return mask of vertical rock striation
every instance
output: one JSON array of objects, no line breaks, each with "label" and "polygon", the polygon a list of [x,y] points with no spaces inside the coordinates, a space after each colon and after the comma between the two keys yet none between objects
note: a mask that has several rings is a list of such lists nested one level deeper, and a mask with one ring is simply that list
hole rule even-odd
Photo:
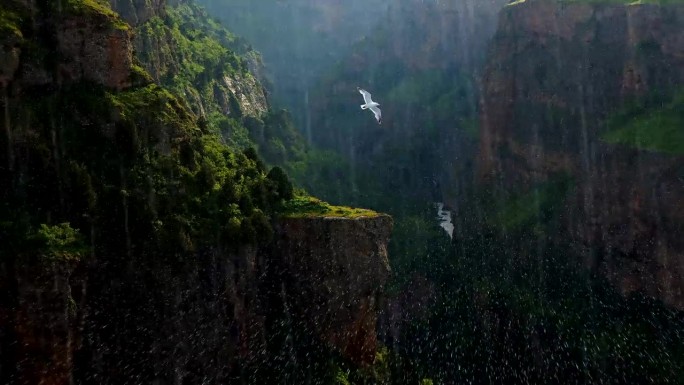
[{"label": "vertical rock striation", "polygon": [[284,285],[285,296],[290,304],[296,326],[314,332],[316,336],[356,363],[368,364],[373,362],[377,348],[376,327],[380,298],[390,272],[387,251],[387,246],[392,228],[392,220],[388,215],[369,218],[288,218],[280,220],[277,227],[278,239],[274,242],[272,259],[279,261],[275,265]]},{"label": "vertical rock striation", "polygon": [[[131,72],[133,53],[132,34],[128,27],[110,23],[105,20],[96,20],[84,21],[82,16],[74,15],[63,19],[56,29],[58,49],[64,60],[60,62],[57,72],[59,81],[68,83],[83,80],[91,81],[118,90],[131,86]],[[109,16],[98,16],[98,18],[105,19]]]},{"label": "vertical rock striation", "polygon": [[0,266],[0,288],[3,293],[0,297],[0,354],[0,379],[1,383],[67,385],[73,383],[74,354],[81,346],[83,319],[83,305],[85,290],[85,279],[83,268],[78,263],[34,261],[30,263],[24,261],[12,266],[6,262]]},{"label": "vertical rock striation", "polygon": [[526,190],[557,175],[569,175],[575,182],[575,189],[565,202],[563,237],[568,237],[587,248],[587,264],[600,270],[625,293],[640,289],[674,306],[684,307],[684,245],[680,236],[684,223],[682,169],[684,159],[677,129],[670,127],[675,118],[669,111],[682,107],[677,96],[684,84],[684,35],[682,28],[684,9],[681,5],[631,4],[537,1],[528,0],[507,6],[502,13],[483,79],[480,150],[478,164],[479,178],[504,190]]}]

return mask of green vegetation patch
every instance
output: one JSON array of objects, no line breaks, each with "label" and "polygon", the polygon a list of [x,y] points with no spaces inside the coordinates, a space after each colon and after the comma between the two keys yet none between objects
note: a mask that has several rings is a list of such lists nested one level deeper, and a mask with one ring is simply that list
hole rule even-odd
[{"label": "green vegetation patch", "polygon": [[61,261],[77,261],[84,257],[89,252],[89,248],[86,246],[82,236],[77,229],[73,229],[68,222],[52,226],[42,223],[34,238],[39,245],[39,249],[42,256],[48,260]]},{"label": "green vegetation patch", "polygon": [[[243,149],[254,147],[268,165],[282,165],[289,173],[296,174],[297,167],[301,168],[307,153],[305,141],[298,129],[293,125],[290,115],[285,111],[270,111],[259,116],[244,110],[247,106],[240,101],[242,94],[259,97],[262,90],[249,71],[245,54],[258,61],[258,55],[242,39],[238,38],[209,16],[205,10],[194,4],[181,4],[169,8],[163,17],[154,17],[136,28],[136,40],[151,49],[144,49],[137,52],[141,64],[154,78],[171,92],[179,97],[198,118],[198,124],[203,131],[220,135],[226,144],[233,149]],[[134,67],[133,76],[143,84],[148,80],[143,70]],[[226,84],[225,78],[231,79],[231,85]]]},{"label": "green vegetation patch", "polygon": [[123,121],[135,124],[139,123],[152,119],[156,123],[164,126],[181,127],[192,127],[192,116],[190,112],[180,100],[167,90],[155,84],[150,85],[118,93],[108,93],[107,97],[109,101],[119,112],[120,117]]},{"label": "green vegetation patch", "polygon": [[154,80],[151,76],[147,71],[147,70],[138,64],[133,64],[131,68],[131,78],[134,84],[149,84],[154,82]]},{"label": "green vegetation patch", "polygon": [[341,206],[334,206],[328,203],[307,195],[301,194],[288,201],[283,204],[282,216],[288,218],[334,217],[349,218],[372,217],[376,217],[380,214],[371,210]]},{"label": "green vegetation patch", "polygon": [[124,30],[129,30],[130,26],[124,21],[120,17],[116,12],[112,10],[109,4],[106,0],[67,0],[65,6],[66,11],[80,16],[96,15],[101,16],[111,21],[112,25],[117,29]]},{"label": "green vegetation patch", "polygon": [[479,129],[480,123],[477,117],[462,119],[461,124],[463,130],[469,138],[475,140],[479,139]]},{"label": "green vegetation patch", "polygon": [[209,83],[211,79],[219,79],[225,75],[246,74],[248,69],[246,62],[230,48],[236,41],[235,37],[216,23],[205,23],[204,17],[208,17],[199,8],[193,5],[182,5],[168,9],[166,18],[154,17],[137,29],[137,33],[142,41],[157,41],[162,55],[177,62],[178,66],[170,66],[166,63],[157,62],[158,57],[148,52],[142,52],[141,60],[151,66],[158,67],[159,74],[164,80],[180,90],[184,90],[189,87],[204,88],[201,84]]},{"label": "green vegetation patch", "polygon": [[196,115],[200,117],[202,126],[222,135],[228,144],[234,148],[244,148],[254,145],[245,126],[242,108],[236,93],[261,91],[257,88],[250,90],[241,89],[237,91],[225,83],[225,78],[233,79],[233,84],[245,85],[244,79],[250,78],[247,61],[238,54],[247,50],[239,39],[210,18],[203,9],[193,4],[183,4],[168,8],[163,18],[155,16],[136,29],[136,40],[149,48],[136,52],[143,67],[160,83],[166,87],[174,94],[185,100]]},{"label": "green vegetation patch", "polygon": [[22,33],[20,27],[20,22],[21,20],[18,14],[9,10],[5,9],[0,6],[0,35],[11,34],[16,35],[14,36],[22,37]]},{"label": "green vegetation patch", "polygon": [[[36,167],[28,177],[32,188],[28,193],[40,212],[54,212],[56,207],[74,207],[73,212],[58,218],[35,215],[26,220],[31,227],[38,228],[41,223],[69,223],[84,234],[90,224],[88,218],[111,218],[117,225],[107,222],[106,235],[96,234],[100,246],[118,252],[140,253],[166,258],[181,258],[192,254],[200,245],[215,245],[219,242],[230,247],[267,241],[272,234],[269,218],[284,201],[292,197],[286,173],[274,168],[267,176],[263,165],[254,151],[239,152],[225,145],[219,136],[200,127],[182,100],[166,89],[154,84],[116,93],[89,83],[66,86],[53,95],[36,94],[22,106],[21,116],[37,117],[29,124],[37,128],[35,144],[28,150],[42,167]],[[74,259],[73,255],[51,240],[68,239],[65,230],[54,236],[47,232],[42,243],[33,242],[30,247],[16,246],[27,255],[46,255],[51,258]],[[56,160],[49,152],[50,128],[42,126],[39,118],[53,113],[63,135],[60,139],[63,157]],[[58,191],[60,186],[67,191],[64,204],[43,191]],[[11,223],[5,226],[0,222],[0,232],[27,233]],[[56,161],[61,161],[62,179],[53,178]],[[14,210],[12,205],[4,202],[0,210]],[[19,191],[11,186],[2,186],[4,191]],[[121,212],[127,212],[129,220],[124,222]],[[101,130],[92,127],[107,127]]]},{"label": "green vegetation patch", "polygon": [[494,215],[494,224],[499,226],[506,230],[510,230],[537,223],[540,223],[547,219],[558,207],[562,202],[572,186],[572,180],[570,176],[566,175],[561,175],[552,178],[548,181],[541,184],[535,187],[529,192],[512,197],[504,202],[500,209]]},{"label": "green vegetation patch", "polygon": [[443,71],[435,70],[429,70],[405,78],[397,85],[388,92],[387,98],[396,102],[407,103],[422,101],[427,99],[432,100],[437,94],[436,90],[444,89],[448,82],[447,76]]},{"label": "green vegetation patch", "polygon": [[608,130],[602,135],[602,139],[609,143],[623,145],[638,149],[658,152],[673,155],[684,155],[684,92],[680,91],[674,96],[670,102],[659,107],[646,107],[638,104],[629,106],[610,117],[607,122]]}]

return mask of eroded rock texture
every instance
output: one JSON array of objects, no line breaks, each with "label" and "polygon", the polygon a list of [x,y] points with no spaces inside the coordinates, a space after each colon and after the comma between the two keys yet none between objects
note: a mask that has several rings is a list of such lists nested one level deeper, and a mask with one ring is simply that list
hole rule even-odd
[{"label": "eroded rock texture", "polygon": [[[506,7],[502,13],[483,79],[480,149],[478,163],[480,179],[497,186],[504,191],[525,190],[560,175],[571,176],[575,186],[564,204],[565,234],[587,250],[587,264],[600,270],[625,293],[640,289],[676,307],[684,307],[684,244],[681,236],[684,223],[682,171],[684,159],[677,150],[609,143],[605,138],[610,119],[620,114],[634,101],[678,91],[684,79],[684,34],[682,30],[684,6],[563,3],[539,0],[527,1]],[[656,111],[670,100],[656,106],[645,106]]]},{"label": "eroded rock texture", "polygon": [[387,247],[392,227],[392,219],[386,215],[373,218],[348,219],[344,218],[284,219],[278,225],[279,238],[274,244],[279,266],[277,274],[282,278],[285,297],[297,325],[312,331],[320,338],[349,358],[359,363],[372,363],[377,347],[376,326],[379,301],[390,272],[387,251]]}]

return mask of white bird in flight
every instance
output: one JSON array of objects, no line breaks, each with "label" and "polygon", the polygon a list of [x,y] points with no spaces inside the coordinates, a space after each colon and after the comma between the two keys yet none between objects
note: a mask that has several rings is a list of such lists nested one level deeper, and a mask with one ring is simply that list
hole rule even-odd
[{"label": "white bird in flight", "polygon": [[357,87],[358,91],[362,94],[365,104],[361,105],[361,110],[370,109],[374,113],[375,117],[379,124],[381,124],[381,110],[378,108],[379,104],[372,101],[370,93],[362,89]]}]

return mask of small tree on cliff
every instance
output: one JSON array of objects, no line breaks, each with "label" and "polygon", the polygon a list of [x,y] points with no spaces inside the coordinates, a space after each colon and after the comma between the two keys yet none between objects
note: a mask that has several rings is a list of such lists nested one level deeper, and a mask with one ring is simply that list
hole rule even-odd
[{"label": "small tree on cliff", "polygon": [[259,156],[255,148],[250,146],[244,150],[243,149],[243,154],[249,159],[255,162],[257,169],[261,171],[265,171],[266,168],[263,162]]},{"label": "small tree on cliff", "polygon": [[268,173],[267,178],[271,187],[275,193],[275,195],[277,201],[273,203],[277,204],[284,200],[289,200],[293,198],[294,194],[294,190],[293,186],[284,170],[278,166],[274,166]]}]

